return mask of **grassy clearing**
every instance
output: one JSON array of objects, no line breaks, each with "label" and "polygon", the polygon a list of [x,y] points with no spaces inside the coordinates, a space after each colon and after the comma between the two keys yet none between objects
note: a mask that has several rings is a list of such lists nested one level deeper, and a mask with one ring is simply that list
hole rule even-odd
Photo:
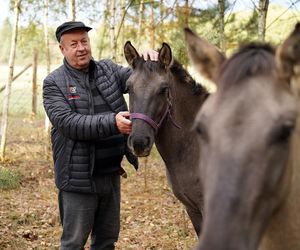
[{"label": "grassy clearing", "polygon": [[[30,83],[31,73],[30,69],[13,84],[11,99],[6,155],[6,161],[0,163],[0,178],[5,179],[5,188],[0,188],[0,250],[58,250],[61,231],[57,200],[57,190],[54,183],[53,165],[50,154],[46,149],[46,140],[44,130],[44,116],[41,98],[41,88],[42,80],[45,76],[45,72],[42,67],[38,72],[39,86],[38,116],[33,119],[31,117],[31,88]],[[173,195],[166,178],[164,165],[155,148],[150,157],[140,160],[140,167],[137,172],[125,160],[122,164],[128,174],[128,178],[122,180],[121,217],[121,229],[119,241],[115,250],[184,250],[191,249],[195,244],[197,240],[190,222],[183,207]],[[0,65],[0,71],[5,73],[0,75],[0,86],[5,83],[7,66]],[[0,93],[0,104],[3,98],[3,93]],[[20,69],[20,67],[16,69],[16,74]]]},{"label": "grassy clearing", "polygon": [[[18,187],[11,189],[0,189],[0,250],[58,250],[61,231],[57,200],[57,190],[54,184],[54,176],[52,162],[45,152],[45,137],[43,131],[43,119],[15,118],[10,118],[9,135],[7,145],[7,161],[0,163],[0,169],[6,169],[11,173],[15,173],[19,176]],[[192,248],[197,241],[191,224],[182,205],[177,200],[171,191],[165,175],[165,168],[155,148],[150,157],[140,160],[140,168],[137,172],[124,159],[123,166],[128,174],[128,178],[122,180],[121,219],[121,229],[119,241],[115,250],[187,250]]]}]

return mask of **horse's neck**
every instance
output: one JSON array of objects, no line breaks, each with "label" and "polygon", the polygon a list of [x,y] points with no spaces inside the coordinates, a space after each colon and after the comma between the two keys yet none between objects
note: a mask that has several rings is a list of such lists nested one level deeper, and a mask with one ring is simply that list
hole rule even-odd
[{"label": "horse's neck", "polygon": [[[182,84],[178,83],[176,86],[175,91],[172,95],[172,120],[170,116],[169,119],[165,121],[162,128],[159,131],[156,137],[155,141],[158,149],[162,157],[166,163],[172,160],[172,162],[189,161],[191,165],[196,165],[193,155],[198,155],[199,153],[198,143],[196,139],[195,132],[191,129],[196,115],[200,107],[204,101],[207,96],[206,92],[193,95],[192,90]],[[173,123],[174,121],[180,128],[176,127]],[[192,157],[186,157],[187,155]]]},{"label": "horse's neck", "polygon": [[193,94],[193,89],[192,91],[191,86],[187,86],[183,83],[177,82],[174,89],[173,88],[172,109],[172,113],[175,119],[179,121],[183,126],[181,127],[186,128],[189,130],[195,119],[196,115],[207,96],[207,91],[206,93],[203,88],[202,92],[197,94]]}]

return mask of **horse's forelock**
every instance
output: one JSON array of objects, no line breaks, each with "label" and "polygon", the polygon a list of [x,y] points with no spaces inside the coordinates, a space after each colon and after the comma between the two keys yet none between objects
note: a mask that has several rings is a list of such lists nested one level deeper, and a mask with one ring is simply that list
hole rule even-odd
[{"label": "horse's forelock", "polygon": [[150,74],[154,72],[158,73],[164,71],[166,71],[165,72],[169,70],[170,72],[176,80],[178,82],[186,86],[192,90],[193,94],[201,94],[206,93],[207,95],[208,91],[201,85],[196,83],[196,82],[191,76],[177,60],[173,60],[172,64],[170,65],[169,69],[162,63],[158,61],[153,61],[149,60],[145,61],[142,57],[138,60],[137,59],[136,69],[139,70],[143,71],[144,74]]},{"label": "horse's forelock", "polygon": [[255,76],[269,73],[271,69],[275,68],[275,51],[273,47],[267,44],[250,43],[249,45],[241,47],[238,52],[234,54],[231,58],[224,62],[224,63],[220,69],[218,81],[218,87],[222,88],[226,88],[232,85],[237,84],[247,78]]},{"label": "horse's forelock", "polygon": [[141,56],[137,61],[136,67],[138,71],[139,70],[146,72],[158,72],[165,68],[163,64],[158,61],[144,60]]}]

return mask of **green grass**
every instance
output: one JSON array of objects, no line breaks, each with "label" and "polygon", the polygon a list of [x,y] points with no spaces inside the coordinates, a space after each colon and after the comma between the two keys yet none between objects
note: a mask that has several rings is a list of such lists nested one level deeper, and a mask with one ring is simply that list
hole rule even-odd
[{"label": "green grass", "polygon": [[20,184],[20,181],[21,177],[19,173],[15,171],[10,170],[5,168],[0,168],[0,189],[6,190],[13,189],[17,188]]}]

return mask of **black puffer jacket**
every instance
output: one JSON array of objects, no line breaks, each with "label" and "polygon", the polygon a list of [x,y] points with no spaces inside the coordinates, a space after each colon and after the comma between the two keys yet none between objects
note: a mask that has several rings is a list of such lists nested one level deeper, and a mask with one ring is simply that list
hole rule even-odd
[{"label": "black puffer jacket", "polygon": [[[48,75],[44,81],[43,88],[43,101],[46,112],[53,126],[51,132],[51,136],[55,169],[55,181],[58,188],[66,191],[89,192],[95,192],[95,187],[92,176],[94,166],[95,148],[93,141],[103,137],[114,135],[119,133],[115,123],[115,114],[128,109],[123,94],[125,91],[125,84],[131,72],[130,68],[125,68],[116,64],[109,60],[102,60],[98,62],[91,60],[91,64],[94,68],[94,74],[95,84],[101,93],[113,112],[108,114],[103,115],[99,114],[93,115],[92,98],[91,94],[74,76],[66,63]],[[129,153],[127,158],[137,169],[137,159]]]}]

